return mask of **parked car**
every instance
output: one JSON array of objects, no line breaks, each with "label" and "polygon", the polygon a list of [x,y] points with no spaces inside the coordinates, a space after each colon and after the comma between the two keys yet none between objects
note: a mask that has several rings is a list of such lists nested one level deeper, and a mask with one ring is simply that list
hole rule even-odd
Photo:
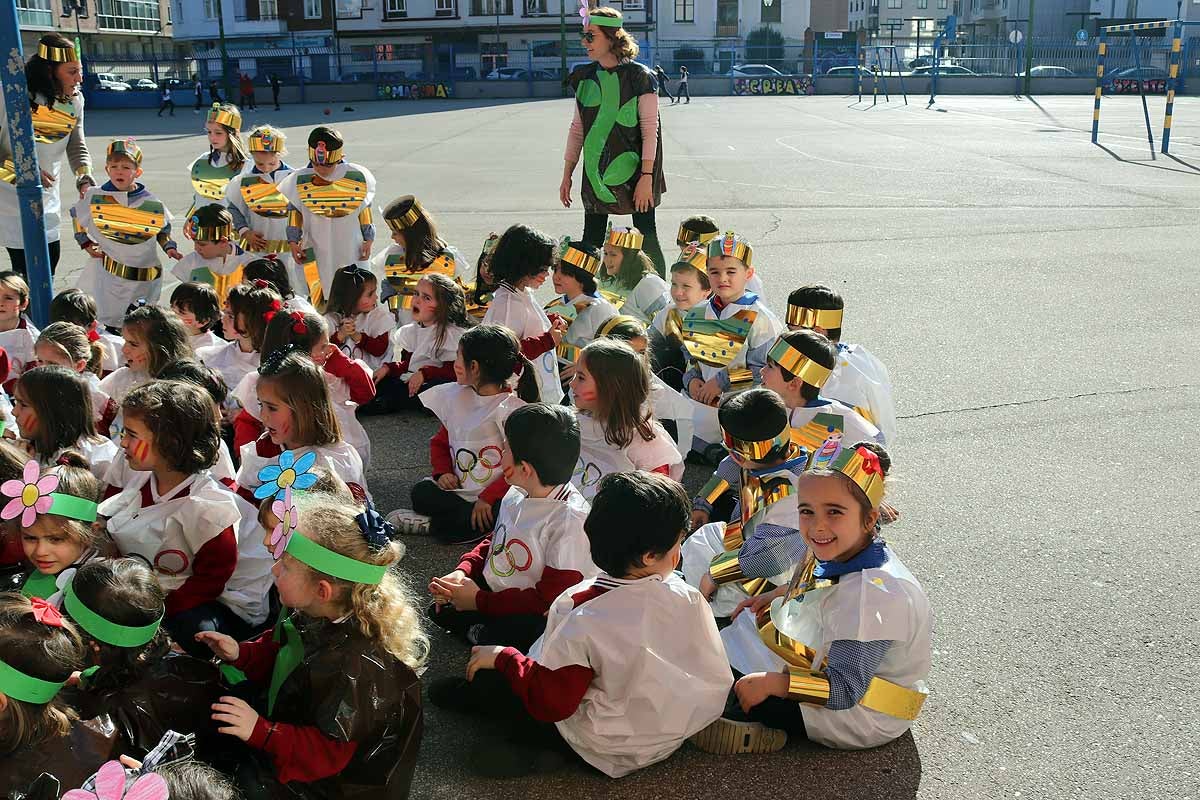
[{"label": "parked car", "polygon": [[1165,80],[1169,78],[1169,71],[1161,67],[1149,65],[1144,65],[1139,68],[1135,66],[1126,67],[1107,75],[1111,79],[1122,79]]},{"label": "parked car", "polygon": [[774,67],[766,64],[743,64],[733,66],[731,70],[726,74],[731,77],[740,77],[744,78],[757,77],[770,77],[783,76],[783,73]]},{"label": "parked car", "polygon": [[[1030,70],[1031,77],[1076,77],[1076,73],[1066,67],[1049,65],[1038,65],[1032,67]],[[1023,70],[1022,72],[1017,73],[1017,77],[1024,77],[1025,74]]]},{"label": "parked car", "polygon": [[510,67],[503,67],[494,70],[486,75],[486,80],[528,80],[530,76],[528,70],[522,68]]},{"label": "parked car", "polygon": [[130,89],[138,91],[155,91],[159,88],[157,83],[149,79],[144,78],[134,80],[130,85]]},{"label": "parked car", "polygon": [[[976,76],[979,74],[965,67],[951,64],[952,65],[940,65],[937,67],[939,76]],[[920,66],[913,69],[911,74],[914,76],[932,76],[934,67],[930,66]]]},{"label": "parked car", "polygon": [[866,67],[850,65],[851,66],[838,66],[830,68],[824,75],[828,77],[854,77],[856,71],[860,71],[864,78],[868,78],[872,76],[872,70]]},{"label": "parked car", "polygon": [[173,90],[177,90],[183,87],[190,88],[194,85],[194,80],[188,79],[172,78],[164,78],[160,83],[163,87],[169,88]]},{"label": "parked car", "polygon": [[129,84],[119,79],[119,77],[111,73],[96,73],[96,87],[101,90],[114,91],[127,91],[131,89]]}]

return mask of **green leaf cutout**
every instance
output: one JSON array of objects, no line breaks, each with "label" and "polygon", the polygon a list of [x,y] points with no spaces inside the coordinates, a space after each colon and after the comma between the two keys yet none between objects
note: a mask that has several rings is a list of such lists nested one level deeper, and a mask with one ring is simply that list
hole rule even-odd
[{"label": "green leaf cutout", "polygon": [[638,125],[638,97],[634,96],[620,108],[617,117],[617,123],[624,127],[634,127]]},{"label": "green leaf cutout", "polygon": [[600,87],[594,80],[586,79],[579,84],[576,90],[576,94],[578,102],[585,107],[595,107],[600,105],[601,101],[601,92]]},{"label": "green leaf cutout", "polygon": [[614,158],[605,171],[603,177],[603,183],[609,186],[621,185],[627,182],[639,168],[641,160],[639,154],[632,151],[627,151]]}]

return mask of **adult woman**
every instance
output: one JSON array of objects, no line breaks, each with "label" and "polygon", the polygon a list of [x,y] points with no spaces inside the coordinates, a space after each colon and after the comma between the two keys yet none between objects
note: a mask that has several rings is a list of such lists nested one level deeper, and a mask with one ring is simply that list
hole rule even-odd
[{"label": "adult woman", "polygon": [[[94,182],[90,174],[91,162],[85,139],[83,123],[84,99],[79,87],[82,81],[82,67],[73,44],[60,34],[50,33],[41,38],[36,53],[28,61],[25,68],[38,158],[42,176],[42,198],[45,224],[52,272],[60,256],[59,225],[62,215],[60,199],[60,162],[64,153],[76,178],[75,186],[80,195]],[[0,169],[0,242],[7,248],[13,271],[25,276],[26,264],[19,206],[12,169]],[[12,161],[12,147],[3,100],[0,95],[0,162]]]},{"label": "adult woman", "polygon": [[603,246],[609,214],[632,215],[634,226],[645,235],[643,250],[650,256],[660,276],[666,275],[665,262],[657,235],[654,211],[665,190],[656,80],[651,70],[635,61],[639,45],[623,27],[620,11],[604,6],[588,11],[582,39],[592,63],[576,68],[567,79],[576,92],[576,108],[568,138],[559,200],[568,208],[571,204],[572,175],[581,155],[584,164],[581,192],[585,213],[584,241],[598,248]]}]

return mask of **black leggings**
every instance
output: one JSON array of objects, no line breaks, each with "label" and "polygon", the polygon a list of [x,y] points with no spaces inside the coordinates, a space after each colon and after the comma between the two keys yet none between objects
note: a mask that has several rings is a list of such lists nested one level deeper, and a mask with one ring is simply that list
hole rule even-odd
[{"label": "black leggings", "polygon": [[[547,617],[537,614],[487,615],[477,611],[458,611],[451,605],[433,603],[428,609],[428,616],[436,625],[460,637],[467,638],[468,631],[477,624],[483,627],[476,629],[476,634],[468,640],[472,645],[513,647],[526,654],[534,642],[544,633]],[[487,582],[479,579],[478,584],[481,589],[488,590]]]},{"label": "black leggings", "polygon": [[[632,226],[643,234],[645,238],[642,250],[650,257],[660,277],[666,278],[666,264],[657,233],[654,208],[646,212],[636,212],[632,214]],[[602,250],[607,232],[608,214],[601,212],[586,212],[584,220],[585,225],[582,241]]]},{"label": "black leggings", "polygon": [[[27,278],[27,274],[25,253],[24,249],[6,248],[9,256],[13,271]],[[60,241],[48,242],[48,249],[52,276],[55,272],[60,256],[61,245]]]},{"label": "black leggings", "polygon": [[[726,710],[723,716],[730,719],[757,722],[771,728],[785,731],[792,738],[807,737],[805,725],[799,703],[795,701],[770,695],[761,703],[751,708],[749,712],[743,712],[734,690],[731,688],[727,701]],[[743,673],[733,670],[735,681],[743,677]]]},{"label": "black leggings", "polygon": [[[411,496],[413,509],[417,512],[432,517],[431,534],[443,543],[464,542],[482,539],[489,531],[476,531],[472,526],[472,514],[474,503],[453,492],[442,489],[433,478],[424,478],[412,487]],[[500,502],[492,503],[493,518],[498,514]]]}]

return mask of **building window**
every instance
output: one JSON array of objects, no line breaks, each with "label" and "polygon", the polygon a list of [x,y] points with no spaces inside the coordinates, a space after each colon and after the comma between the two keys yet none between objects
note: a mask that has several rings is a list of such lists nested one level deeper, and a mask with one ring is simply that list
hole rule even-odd
[{"label": "building window", "polygon": [[917,9],[928,9],[929,5],[929,0],[917,0]]},{"label": "building window", "polygon": [[480,42],[480,55],[481,65],[484,70],[490,71],[508,65],[508,47],[506,42]]},{"label": "building window", "polygon": [[[203,6],[205,19],[217,19],[217,0],[204,0]],[[182,8],[186,0],[181,0],[180,5]]]},{"label": "building window", "polygon": [[[537,16],[546,15],[548,12],[546,0],[524,0],[524,12],[526,16]],[[628,8],[628,4],[624,7]]]},{"label": "building window", "polygon": [[946,10],[948,7],[948,0],[938,0],[938,9],[942,10]]},{"label": "building window", "polygon": [[781,0],[760,0],[760,19],[762,23],[781,23]]},{"label": "building window", "polygon": [[97,0],[96,7],[98,26],[103,29],[151,32],[155,33],[162,29],[158,0]]},{"label": "building window", "polygon": [[[504,16],[513,14],[513,4],[512,0],[471,0],[471,16]],[[443,2],[449,3],[453,0],[437,0],[437,5],[439,13]]]},{"label": "building window", "polygon": [[676,23],[694,23],[695,4],[695,0],[675,0],[675,15],[674,19]]},{"label": "building window", "polygon": [[259,0],[259,12],[258,19],[263,20],[278,20],[279,16],[278,11],[278,0]]},{"label": "building window", "polygon": [[305,19],[320,19],[323,15],[323,0],[304,0],[304,15]]},{"label": "building window", "polygon": [[623,0],[622,7],[624,11],[637,10],[644,10],[644,4],[643,0]]},{"label": "building window", "polygon": [[403,18],[407,16],[406,0],[387,0],[385,7],[385,19],[390,19]]},{"label": "building window", "polygon": [[50,0],[17,0],[16,6],[18,14],[18,24],[24,26],[53,27],[54,21]]},{"label": "building window", "polygon": [[[435,16],[440,17],[453,17],[457,15],[456,0],[436,0],[435,5]],[[509,1],[509,13],[511,13],[511,0]]]},{"label": "building window", "polygon": [[887,0],[887,8],[892,9],[901,9],[903,6],[903,0]]}]

